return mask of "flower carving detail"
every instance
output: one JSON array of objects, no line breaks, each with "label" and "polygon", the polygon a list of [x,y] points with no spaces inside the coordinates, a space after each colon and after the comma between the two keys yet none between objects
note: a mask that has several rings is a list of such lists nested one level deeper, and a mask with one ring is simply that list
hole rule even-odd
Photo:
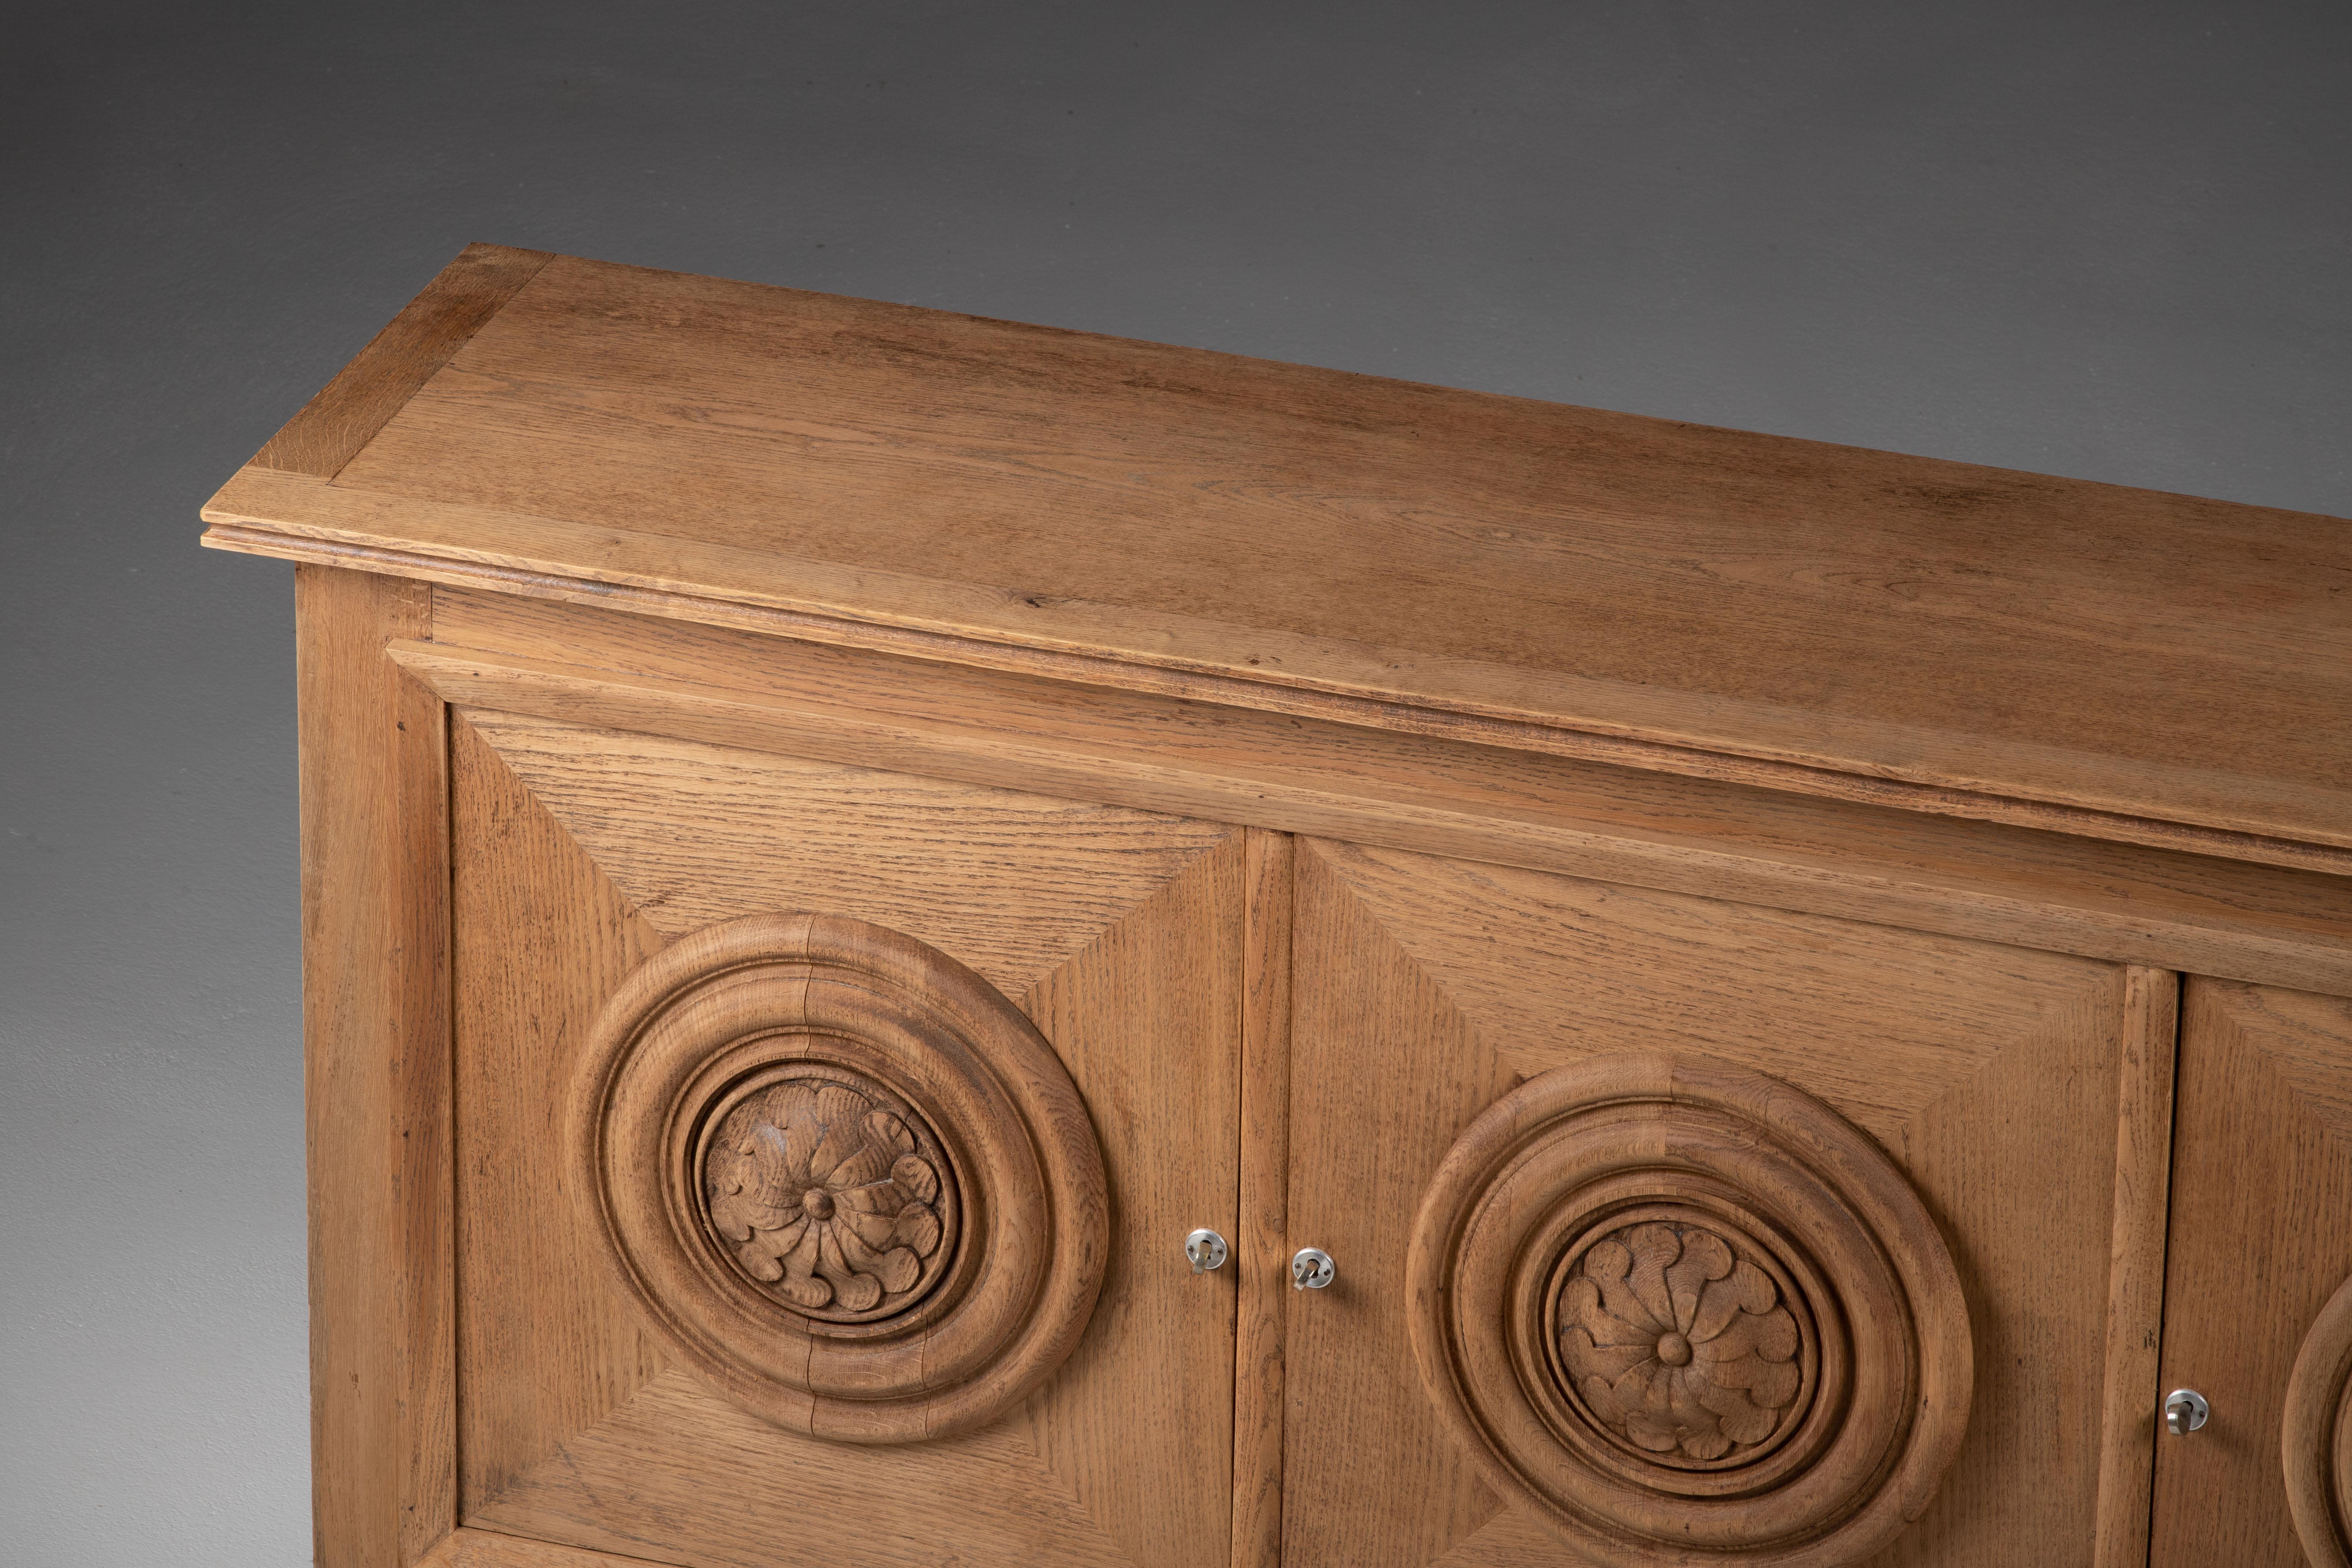
[{"label": "flower carving detail", "polygon": [[709,1220],[741,1269],[771,1294],[814,1317],[862,1320],[897,1310],[936,1277],[948,1251],[939,1152],[898,1116],[856,1088],[831,1079],[790,1079],[752,1095],[729,1110],[707,1146],[703,1174]]},{"label": "flower carving detail", "polygon": [[1587,1409],[1605,1426],[1646,1453],[1711,1462],[1769,1439],[1800,1394],[1800,1330],[1770,1275],[1736,1253],[1721,1237],[1697,1226],[1647,1222],[1616,1231],[1591,1244],[1560,1290],[1556,1320],[1560,1355]]}]

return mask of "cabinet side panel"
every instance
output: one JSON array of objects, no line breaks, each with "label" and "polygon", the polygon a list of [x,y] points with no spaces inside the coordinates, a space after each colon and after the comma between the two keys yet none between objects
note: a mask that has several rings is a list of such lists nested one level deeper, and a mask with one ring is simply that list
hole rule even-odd
[{"label": "cabinet side panel", "polygon": [[2303,1337],[2352,1265],[2352,1001],[2193,976],[2185,985],[2161,1386],[2195,1388],[2210,1401],[2210,1422],[2195,1435],[2158,1439],[2151,1563],[2159,1568],[2228,1563],[2244,1568],[2302,1568],[2306,1561],[2290,1516],[2281,1462],[2281,1423],[2289,1377]]},{"label": "cabinet side panel", "polygon": [[429,589],[375,575],[306,567],[297,570],[306,1100],[314,1500],[317,1561],[341,1568],[399,1568],[420,1558],[454,1525],[446,727],[442,702],[383,657],[387,640],[429,634]]}]

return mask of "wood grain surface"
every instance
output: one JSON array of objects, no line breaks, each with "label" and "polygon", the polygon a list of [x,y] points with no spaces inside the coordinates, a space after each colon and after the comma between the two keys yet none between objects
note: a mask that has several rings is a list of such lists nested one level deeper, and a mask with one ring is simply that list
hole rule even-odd
[{"label": "wood grain surface", "polygon": [[1070,1068],[1095,1115],[1113,1194],[1113,1248],[1093,1331],[1082,1341],[1055,1384],[1030,1403],[1024,1426],[1039,1460],[1096,1518],[1126,1561],[1141,1568],[1183,1568],[1227,1561],[1234,1465],[1236,1270],[1193,1275],[1181,1249],[1182,1237],[1202,1226],[1236,1235],[1243,1022],[1244,836],[1229,832],[1020,999]]},{"label": "wood grain surface", "polygon": [[[1235,1231],[1242,1016],[1244,836],[1233,829],[832,765],[767,768],[776,759],[483,713],[460,728],[459,830],[482,846],[460,873],[461,952],[499,952],[493,970],[459,963],[460,1015],[482,1020],[461,1036],[467,1184],[485,1212],[467,1215],[465,1404],[483,1408],[481,1453],[468,1436],[466,1523],[475,1528],[679,1563],[763,1563],[810,1556],[913,1566],[950,1560],[1179,1565],[1221,1561],[1231,1549],[1234,1301],[1231,1277],[1192,1275],[1179,1244],[1195,1225]],[[859,920],[920,919],[923,937],[1013,991],[1087,1099],[1109,1181],[1111,1248],[1091,1323],[1058,1373],[1024,1405],[976,1433],[902,1447],[845,1447],[754,1418],[686,1372],[658,1373],[570,1215],[571,1198],[538,1167],[550,1086],[569,1081],[593,1012],[625,973],[625,960],[665,940],[645,915],[685,920],[643,871],[667,863],[645,845],[649,824],[694,845],[695,866],[736,866],[732,877],[696,871],[694,920],[736,918],[812,896]],[[604,856],[632,873],[606,878]]]},{"label": "wood grain surface", "polygon": [[[2279,865],[2352,873],[2352,850],[2332,844],[2150,816],[1765,760],[1498,717],[1273,685],[1187,669],[1137,664],[1092,654],[980,642],[959,636],[624,584],[588,583],[535,569],[468,560],[461,565],[383,543],[338,542],[304,526],[249,526],[238,507],[267,506],[257,493],[312,484],[248,468],[216,497],[204,543],[210,547],[399,575],[463,589],[488,584],[520,597],[604,607],[849,647],[877,649],[929,659],[1126,691],[1145,692],[1701,778],[1717,779],[1825,798]],[[311,498],[331,507],[383,513],[382,505],[341,490],[325,497],[313,487]]]},{"label": "wood grain surface", "polygon": [[518,588],[650,594],[667,614],[721,618],[733,607],[933,637],[937,657],[986,659],[993,647],[1222,680],[1270,704],[1322,696],[1657,747],[1650,763],[1696,771],[1729,758],[1788,788],[1889,782],[1976,800],[1980,811],[2047,806],[2352,847],[2346,714],[2352,711],[2352,535],[2334,520],[1623,416],[558,257],[483,323],[329,482],[250,467],[206,510],[218,546],[373,553],[375,570],[443,570]]},{"label": "wood grain surface", "polygon": [[[628,899],[633,912],[667,937],[747,911],[795,907],[850,912],[944,947],[1015,997],[1094,938],[1106,924],[1230,831],[1220,826],[1137,811],[853,766],[612,731],[468,709],[461,711]],[[1040,883],[1055,887],[1056,898],[1037,899]]]},{"label": "wood grain surface", "polygon": [[[1040,1464],[1034,1448],[1016,1426],[1005,1425],[919,1447],[853,1448],[854,1468],[819,1440],[782,1434],[680,1371],[660,1376],[604,1420],[570,1436],[551,1460],[533,1471],[468,1523],[480,1530],[695,1568],[796,1568],[810,1562],[877,1564],[882,1568],[937,1568],[940,1563],[1080,1565],[1084,1568],[1119,1568],[1137,1560],[1101,1516]],[[1180,1558],[1143,1558],[1174,1566]]]},{"label": "wood grain surface", "polygon": [[429,590],[396,580],[303,567],[296,577],[302,860],[304,1042],[314,1528],[319,1560],[353,1568],[404,1568],[456,1524],[446,742],[443,704],[383,656],[386,642],[430,629]]},{"label": "wood grain surface", "polygon": [[419,1562],[418,1568],[636,1568],[653,1560],[595,1552],[491,1531],[463,1528],[452,1531]]},{"label": "wood grain surface", "polygon": [[651,619],[443,590],[436,601],[436,640],[397,647],[394,655],[453,701],[890,768],[1768,903],[2167,967],[2312,987],[2352,989],[2352,881],[2343,877],[2139,848],[1589,763],[1129,693],[1124,694]]},{"label": "wood grain surface", "polygon": [[1557,1532],[1572,1553],[1617,1568],[1822,1567],[1858,1563],[1902,1535],[1936,1494],[1965,1436],[1973,1394],[1973,1334],[1959,1278],[1936,1221],[1887,1154],[1833,1110],[1791,1085],[1707,1054],[1605,1052],[1545,1069],[1486,1108],[1447,1149],[1423,1188],[1402,1282],[1419,1381],[1444,1426],[1495,1490]]},{"label": "wood grain surface", "polygon": [[[1414,1380],[1402,1299],[1405,1222],[1446,1148],[1486,1107],[1534,1072],[1627,1048],[1717,1057],[1796,1084],[1873,1135],[1917,1189],[1951,1245],[1976,1337],[1976,1384],[1968,1432],[1951,1473],[1919,1522],[1873,1562],[1919,1564],[2009,1561],[2028,1542],[2039,1563],[2094,1560],[2111,1339],[2153,1331],[2153,1300],[2131,1297],[2141,1321],[2111,1325],[2117,1111],[2127,984],[2119,966],[1492,867],[1316,841],[1301,843],[1294,981],[1291,1237],[1333,1254],[1340,1283],[1294,1298],[1286,1341],[1286,1563],[1537,1564],[1558,1560],[1549,1533],[1522,1530],[1437,1427]],[[1338,1517],[1366,1521],[1345,1541],[1316,1524]]]},{"label": "wood grain surface", "polygon": [[456,1017],[457,1269],[468,1285],[459,1302],[461,1502],[467,1517],[551,1456],[568,1435],[604,1417],[665,1369],[661,1353],[624,1296],[609,1286],[583,1214],[558,1176],[566,1129],[564,1087],[602,1002],[665,943],[469,724],[452,725],[453,913]]},{"label": "wood grain surface", "polygon": [[1087,1331],[1108,1263],[1109,1200],[1101,1152],[1085,1103],[1054,1048],[1000,991],[940,951],[884,926],[833,913],[779,911],[741,915],[688,932],[631,973],[600,1012],[572,1080],[563,1145],[572,1187],[595,1213],[596,1247],[671,1358],[779,1427],[847,1444],[911,1444],[990,1425],[1052,1374]]},{"label": "wood grain surface", "polygon": [[331,479],[414,394],[442,368],[454,353],[552,258],[550,253],[478,244],[467,247],[277,434],[251,461],[256,468]]},{"label": "wood grain surface", "polygon": [[2142,1568],[2147,1560],[2159,1390],[2158,1377],[2179,1030],[2180,976],[2168,972],[2135,967],[2126,970],[2118,1075],[2114,1215],[2110,1253],[2102,1439],[2093,1562],[2095,1568]]},{"label": "wood grain surface", "polygon": [[[765,1568],[778,1561],[1530,1568],[1559,1560],[1544,1490],[1468,1454],[1421,1386],[1405,1241],[1447,1150],[1533,1079],[1626,1053],[1793,1085],[1885,1156],[1933,1222],[1972,1325],[1969,1415],[1945,1482],[1871,1563],[2285,1567],[2352,1541],[2352,531],[2336,520],[1679,424],[480,245],[448,266],[205,509],[208,545],[297,560],[315,1508],[320,1560],[357,1568]],[[606,1001],[721,922],[793,910],[874,923],[1001,993],[1100,1152],[1100,1300],[1066,1322],[1067,1360],[929,1441],[855,1446],[761,1418],[706,1361],[671,1355],[603,1269],[564,1160],[564,1095]],[[1837,1298],[1856,1337],[1803,1342],[1825,1410],[1901,1362],[1882,1329],[1924,1299],[1856,1267],[1822,1283],[1843,1210],[1815,1205],[1793,1250],[1746,1229],[1703,1171],[1676,1177],[1673,1247],[1744,1261],[1750,1315]],[[1600,1471],[1639,1473],[1664,1438],[1612,1394],[1594,1407]],[[1769,1401],[1669,1435],[1700,1469],[1793,1411]],[[2178,1384],[2213,1400],[2204,1432],[2163,1436],[2156,1402]],[[887,1289],[964,1301],[952,1247]],[[1339,1260],[1331,1289],[1291,1291],[1286,1258],[1311,1244]],[[1719,1557],[1671,1507],[1649,1521],[1666,1556]],[[1196,1276],[1180,1243],[1198,1225],[1232,1238],[1229,1266]],[[1718,1142],[1723,1161],[1763,1161],[1797,1122]],[[1542,1344],[1551,1306],[1469,1309]],[[900,1367],[929,1398],[963,1363],[917,1357]],[[950,1142],[907,1131],[905,1157],[948,1169]],[[1591,1232],[1588,1283],[1634,1234]],[[1487,1363],[1462,1388],[1549,1385]],[[1003,1205],[1013,1253],[1051,1222]],[[922,1120],[887,1072],[872,1103]],[[1834,1520],[1793,1549],[1836,1561]]]},{"label": "wood grain surface", "polygon": [[1283,1425],[1286,1402],[1283,1337],[1289,1304],[1287,1207],[1288,1204],[1292,910],[1297,840],[1290,835],[1251,829],[1246,836],[1242,1066],[1239,1134],[1240,1214],[1233,1242],[1238,1295],[1233,1560],[1235,1568],[1276,1568],[1281,1560]]},{"label": "wood grain surface", "polygon": [[2290,1374],[2282,1423],[2281,1457],[2290,1511],[2312,1568],[2352,1568],[2352,1275],[2315,1317]]},{"label": "wood grain surface", "polygon": [[2305,1568],[2281,1461],[2282,1429],[2297,1352],[2352,1268],[2352,1000],[2191,977],[2184,989],[2160,1388],[2193,1387],[2210,1401],[2210,1424],[2194,1435],[2158,1437],[2150,1563],[2157,1568],[2192,1568],[2222,1562],[2249,1568]]}]

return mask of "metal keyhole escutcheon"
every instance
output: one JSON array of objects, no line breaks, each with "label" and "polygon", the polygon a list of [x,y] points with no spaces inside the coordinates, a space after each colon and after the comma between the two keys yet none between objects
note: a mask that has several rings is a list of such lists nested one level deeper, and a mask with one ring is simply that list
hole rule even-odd
[{"label": "metal keyhole escutcheon", "polygon": [[2166,1426],[2172,1436],[2180,1436],[2195,1432],[2206,1425],[2210,1416],[2210,1406],[2206,1398],[2195,1390],[2184,1388],[2175,1390],[2167,1396],[2164,1405]]},{"label": "metal keyhole escutcheon", "polygon": [[1192,1230],[1185,1238],[1182,1247],[1195,1275],[1218,1269],[1228,1258],[1228,1245],[1223,1237],[1214,1230],[1203,1227]]},{"label": "metal keyhole escutcheon", "polygon": [[1294,1289],[1321,1289],[1330,1286],[1336,1276],[1336,1267],[1330,1256],[1320,1248],[1309,1247],[1299,1250],[1293,1258],[1291,1267]]}]

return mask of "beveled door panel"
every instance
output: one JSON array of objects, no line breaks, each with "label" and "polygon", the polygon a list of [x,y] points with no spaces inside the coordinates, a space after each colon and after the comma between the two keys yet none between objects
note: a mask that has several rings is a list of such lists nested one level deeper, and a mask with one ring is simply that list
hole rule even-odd
[{"label": "beveled door panel", "polygon": [[[1169,816],[480,711],[460,711],[452,731],[456,953],[460,1518],[474,1527],[676,1563],[1208,1563],[1228,1551],[1234,1318],[1231,1278],[1192,1276],[1178,1247],[1192,1226],[1235,1228],[1242,836]],[[565,1107],[606,1005],[607,1047],[661,1073],[623,1082],[618,1121]],[[581,1183],[629,1185],[653,1162],[625,1247],[599,1233]],[[776,1360],[794,1322],[811,1329],[807,1367]],[[622,1282],[649,1257],[669,1271],[642,1298]],[[604,1163],[573,1147],[587,1126],[609,1134]],[[1052,1343],[1055,1313],[1082,1327],[1072,1343]]]},{"label": "beveled door panel", "polygon": [[976,1430],[999,1417],[1057,1368],[1087,1327],[1107,1262],[1108,1195],[1101,1152],[1082,1097],[1049,1045],[1002,994],[939,950],[889,928],[836,914],[766,913],[701,927],[638,968],[604,1005],[573,1082],[565,1144],[613,1277],[673,1358],[777,1426],[843,1442],[900,1444]]},{"label": "beveled door panel", "polygon": [[1936,1493],[1965,1433],[1973,1394],[1969,1311],[1948,1249],[1915,1191],[1878,1147],[1830,1108],[1787,1083],[1707,1055],[1632,1052],[1601,1055],[1539,1073],[1484,1110],[1446,1152],[1427,1185],[1413,1226],[1405,1280],[1420,1383],[1454,1440],[1493,1488],[1594,1562],[1642,1568],[1698,1552],[1721,1563],[1858,1561],[1896,1537]]},{"label": "beveled door panel", "polygon": [[[2342,1503],[2352,1445],[2344,1441],[2344,1355],[2352,1349],[2352,1321],[2330,1305],[2352,1277],[2352,1000],[2192,976],[2185,990],[2162,1367],[2164,1388],[2191,1387],[2210,1400],[2210,1421],[2194,1434],[2160,1438],[2151,1561],[2156,1568],[2196,1568],[2221,1562],[2252,1568],[2341,1568],[2344,1546]],[[2307,1557],[2290,1490],[2299,1489],[2314,1549]]]},{"label": "beveled door panel", "polygon": [[[1795,1299],[1820,1321],[1861,1325],[1866,1293],[1919,1307],[1952,1289],[1869,1279],[1911,1201],[1948,1257],[1973,1352],[1967,1421],[1942,1486],[1902,1501],[1920,1518],[1868,1560],[1885,1563],[2124,1563],[2138,1549],[2128,1422],[2106,1413],[2109,1381],[2147,1382],[2156,1315],[2152,1287],[2113,1293],[2118,1124],[2126,1060],[2136,1074],[2168,1072],[2170,977],[2123,966],[1520,870],[1302,839],[1297,856],[1287,1237],[1331,1254],[1339,1278],[1328,1290],[1295,1293],[1286,1320],[1283,1560],[1289,1565],[1557,1564],[1573,1549],[1554,1521],[1490,1483],[1416,1373],[1407,1239],[1456,1141],[1538,1074],[1631,1052],[1769,1076],[1874,1147],[1886,1176],[1837,1182],[1807,1209],[1816,1234],[1788,1246],[1740,1184],[1782,1180],[1738,1164],[1793,1131],[1721,1134],[1723,1170],[1590,1237],[1561,1237],[1560,1280],[1528,1280],[1528,1306],[1512,1321],[1552,1322],[1572,1277],[1591,1276],[1598,1299],[1646,1252],[1662,1267],[1744,1280],[1761,1335]],[[1774,1412],[1738,1411],[1738,1432],[1636,1430],[1638,1412],[1596,1410],[1593,1449],[1610,1465],[1663,1441],[1692,1472],[1809,1441],[1801,1397],[1752,1371]],[[1889,1415],[1923,1420],[1887,1391],[1900,1381],[1904,1331],[1875,1340]],[[1631,1562],[1722,1561],[1720,1545],[1627,1549]],[[1759,1561],[1823,1563],[1853,1559],[1823,1535]],[[1502,1178],[1495,1202],[1535,1202],[1534,1155]]]}]

